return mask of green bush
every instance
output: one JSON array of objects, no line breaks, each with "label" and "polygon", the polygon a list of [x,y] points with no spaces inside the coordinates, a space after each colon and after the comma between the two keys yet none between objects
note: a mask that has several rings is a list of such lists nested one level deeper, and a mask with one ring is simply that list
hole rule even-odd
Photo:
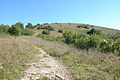
[{"label": "green bush", "polygon": [[54,28],[50,26],[46,26],[46,30],[54,31]]},{"label": "green bush", "polygon": [[28,23],[26,26],[26,28],[33,28],[33,27],[32,23]]},{"label": "green bush", "polygon": [[88,29],[90,28],[86,25],[78,25],[77,28],[84,28]]},{"label": "green bush", "polygon": [[42,31],[42,34],[50,35],[50,31],[46,30]]},{"label": "green bush", "polygon": [[24,30],[24,26],[23,23],[19,22],[14,25],[15,26],[21,27],[19,28],[22,30]]},{"label": "green bush", "polygon": [[64,34],[63,35],[64,39],[65,37],[65,43],[70,44],[74,43],[75,38],[74,37],[74,32],[70,30],[66,30]]},{"label": "green bush", "polygon": [[8,31],[11,35],[20,36],[22,31],[20,27],[18,26],[12,25],[14,26],[10,27]]},{"label": "green bush", "polygon": [[46,29],[46,27],[44,26],[38,26],[37,30],[38,29]]},{"label": "green bush", "polygon": [[92,35],[92,34],[96,34],[100,35],[101,33],[102,32],[93,28],[91,30],[87,32],[87,34]]},{"label": "green bush", "polygon": [[78,35],[80,34],[76,35],[79,37],[76,37],[74,45],[78,48],[81,49],[88,49],[88,45],[89,37],[88,35],[82,35],[84,34]]},{"label": "green bush", "polygon": [[22,31],[22,35],[26,35],[31,36],[35,33],[33,29],[27,28]]},{"label": "green bush", "polygon": [[50,31],[54,31],[54,28],[50,26],[38,26],[37,30],[38,29],[45,29]]},{"label": "green bush", "polygon": [[58,30],[59,33],[63,33],[63,30],[61,29]]},{"label": "green bush", "polygon": [[11,25],[13,26],[9,28],[8,31],[11,35],[20,36],[22,31],[24,30],[24,27],[22,23],[19,22],[14,25]]},{"label": "green bush", "polygon": [[78,25],[77,28],[81,28],[82,26],[83,25]]},{"label": "green bush", "polygon": [[0,25],[0,32],[2,32],[7,33],[9,28],[9,26],[7,25]]},{"label": "green bush", "polygon": [[101,43],[100,44],[99,49],[104,52],[111,52],[117,54],[119,57],[120,55],[120,38],[115,40],[109,40],[111,39],[107,40],[103,39]]},{"label": "green bush", "polygon": [[87,43],[88,48],[98,48],[101,42],[101,40],[100,36],[96,35],[93,35],[89,36],[89,39]]},{"label": "green bush", "polygon": [[115,41],[114,40],[113,48],[114,52],[119,56],[120,56],[120,38],[118,39]]},{"label": "green bush", "polygon": [[62,55],[56,51],[53,50],[53,52],[48,54],[50,54],[50,56],[56,57],[60,57]]}]

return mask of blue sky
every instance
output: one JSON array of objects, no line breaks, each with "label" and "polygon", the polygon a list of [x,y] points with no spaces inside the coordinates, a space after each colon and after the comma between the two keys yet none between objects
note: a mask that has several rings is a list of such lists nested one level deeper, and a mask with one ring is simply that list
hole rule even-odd
[{"label": "blue sky", "polygon": [[47,22],[45,23],[56,23],[54,22],[63,23],[80,23],[91,24],[108,27],[113,28],[120,29],[120,0],[0,0],[0,24],[6,24],[10,25],[15,23],[17,22],[21,22],[25,24],[26,24],[29,22],[33,23],[34,24]]}]

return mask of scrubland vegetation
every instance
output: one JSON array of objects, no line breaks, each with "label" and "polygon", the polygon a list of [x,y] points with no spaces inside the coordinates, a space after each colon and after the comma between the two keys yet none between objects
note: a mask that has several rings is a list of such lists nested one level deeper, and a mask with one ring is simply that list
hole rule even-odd
[{"label": "scrubland vegetation", "polygon": [[49,54],[62,62],[71,72],[75,80],[119,80],[120,78],[120,31],[118,30],[109,29],[101,27],[93,26],[95,25],[76,24],[68,23],[70,24],[60,23],[56,23],[50,24],[46,23],[42,25],[38,24],[33,26],[30,22],[24,29],[24,25],[19,22],[11,26],[5,25],[0,25],[0,65],[4,68],[0,69],[0,76],[1,80],[15,80],[20,77],[21,72],[22,72],[26,69],[26,65],[24,65],[38,53],[34,46],[40,47],[45,49]]},{"label": "scrubland vegetation", "polygon": [[0,80],[18,80],[18,78],[20,78],[22,74],[22,73],[27,67],[26,65],[29,61],[30,60],[37,54],[38,54],[37,48],[36,50],[33,45],[22,40],[17,37],[13,37],[3,34],[5,35],[0,34],[0,68],[1,66],[0,71]]}]

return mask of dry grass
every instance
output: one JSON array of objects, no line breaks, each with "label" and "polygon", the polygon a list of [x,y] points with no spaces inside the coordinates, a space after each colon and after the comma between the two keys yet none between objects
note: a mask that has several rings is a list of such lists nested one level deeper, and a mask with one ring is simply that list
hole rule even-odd
[{"label": "dry grass", "polygon": [[37,55],[37,50],[34,49],[33,45],[20,39],[21,38],[13,37],[7,37],[9,36],[2,38],[0,36],[0,65],[2,68],[0,70],[0,80],[14,80],[18,79],[21,75],[20,76],[21,72],[23,72],[26,68],[26,63],[35,56],[36,53]]},{"label": "dry grass", "polygon": [[[33,44],[42,45],[43,48],[51,55],[62,61],[64,65],[68,67],[68,68],[72,73],[75,79],[78,80],[119,80],[120,78],[120,57],[118,57],[113,54],[105,54],[104,52],[104,54],[97,51],[91,50],[87,52],[88,51],[82,51],[76,50],[75,49],[66,45],[62,43],[47,41],[37,38],[33,37],[22,37],[26,40],[32,42],[33,42],[35,43]],[[74,53],[74,49],[75,51],[75,55]]]},{"label": "dry grass", "polygon": [[0,63],[3,67],[3,69],[0,69],[0,76],[1,80],[15,80],[20,76],[21,72],[25,70],[26,67],[25,66],[26,62],[34,56],[34,49],[32,45],[42,46],[42,48],[43,48],[51,55],[63,62],[64,65],[68,67],[68,68],[72,73],[72,74],[76,80],[119,80],[120,78],[120,67],[119,69],[120,63],[120,58],[116,56],[113,54],[103,54],[97,51],[91,50],[89,52],[85,51],[80,51],[69,46],[63,43],[58,42],[54,41],[46,41],[36,37],[30,36],[22,36],[16,38],[14,37],[0,38]]}]

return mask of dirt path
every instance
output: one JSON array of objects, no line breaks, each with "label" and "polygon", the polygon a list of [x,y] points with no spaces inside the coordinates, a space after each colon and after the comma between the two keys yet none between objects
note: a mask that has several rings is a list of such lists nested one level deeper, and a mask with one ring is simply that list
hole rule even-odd
[{"label": "dirt path", "polygon": [[30,66],[29,69],[27,69],[24,73],[24,77],[20,80],[73,80],[72,76],[71,76],[69,71],[67,71],[67,70],[60,62],[56,60],[45,52],[43,49],[40,49],[40,55],[39,53],[38,58],[36,61],[32,61],[34,62],[27,64]]}]

